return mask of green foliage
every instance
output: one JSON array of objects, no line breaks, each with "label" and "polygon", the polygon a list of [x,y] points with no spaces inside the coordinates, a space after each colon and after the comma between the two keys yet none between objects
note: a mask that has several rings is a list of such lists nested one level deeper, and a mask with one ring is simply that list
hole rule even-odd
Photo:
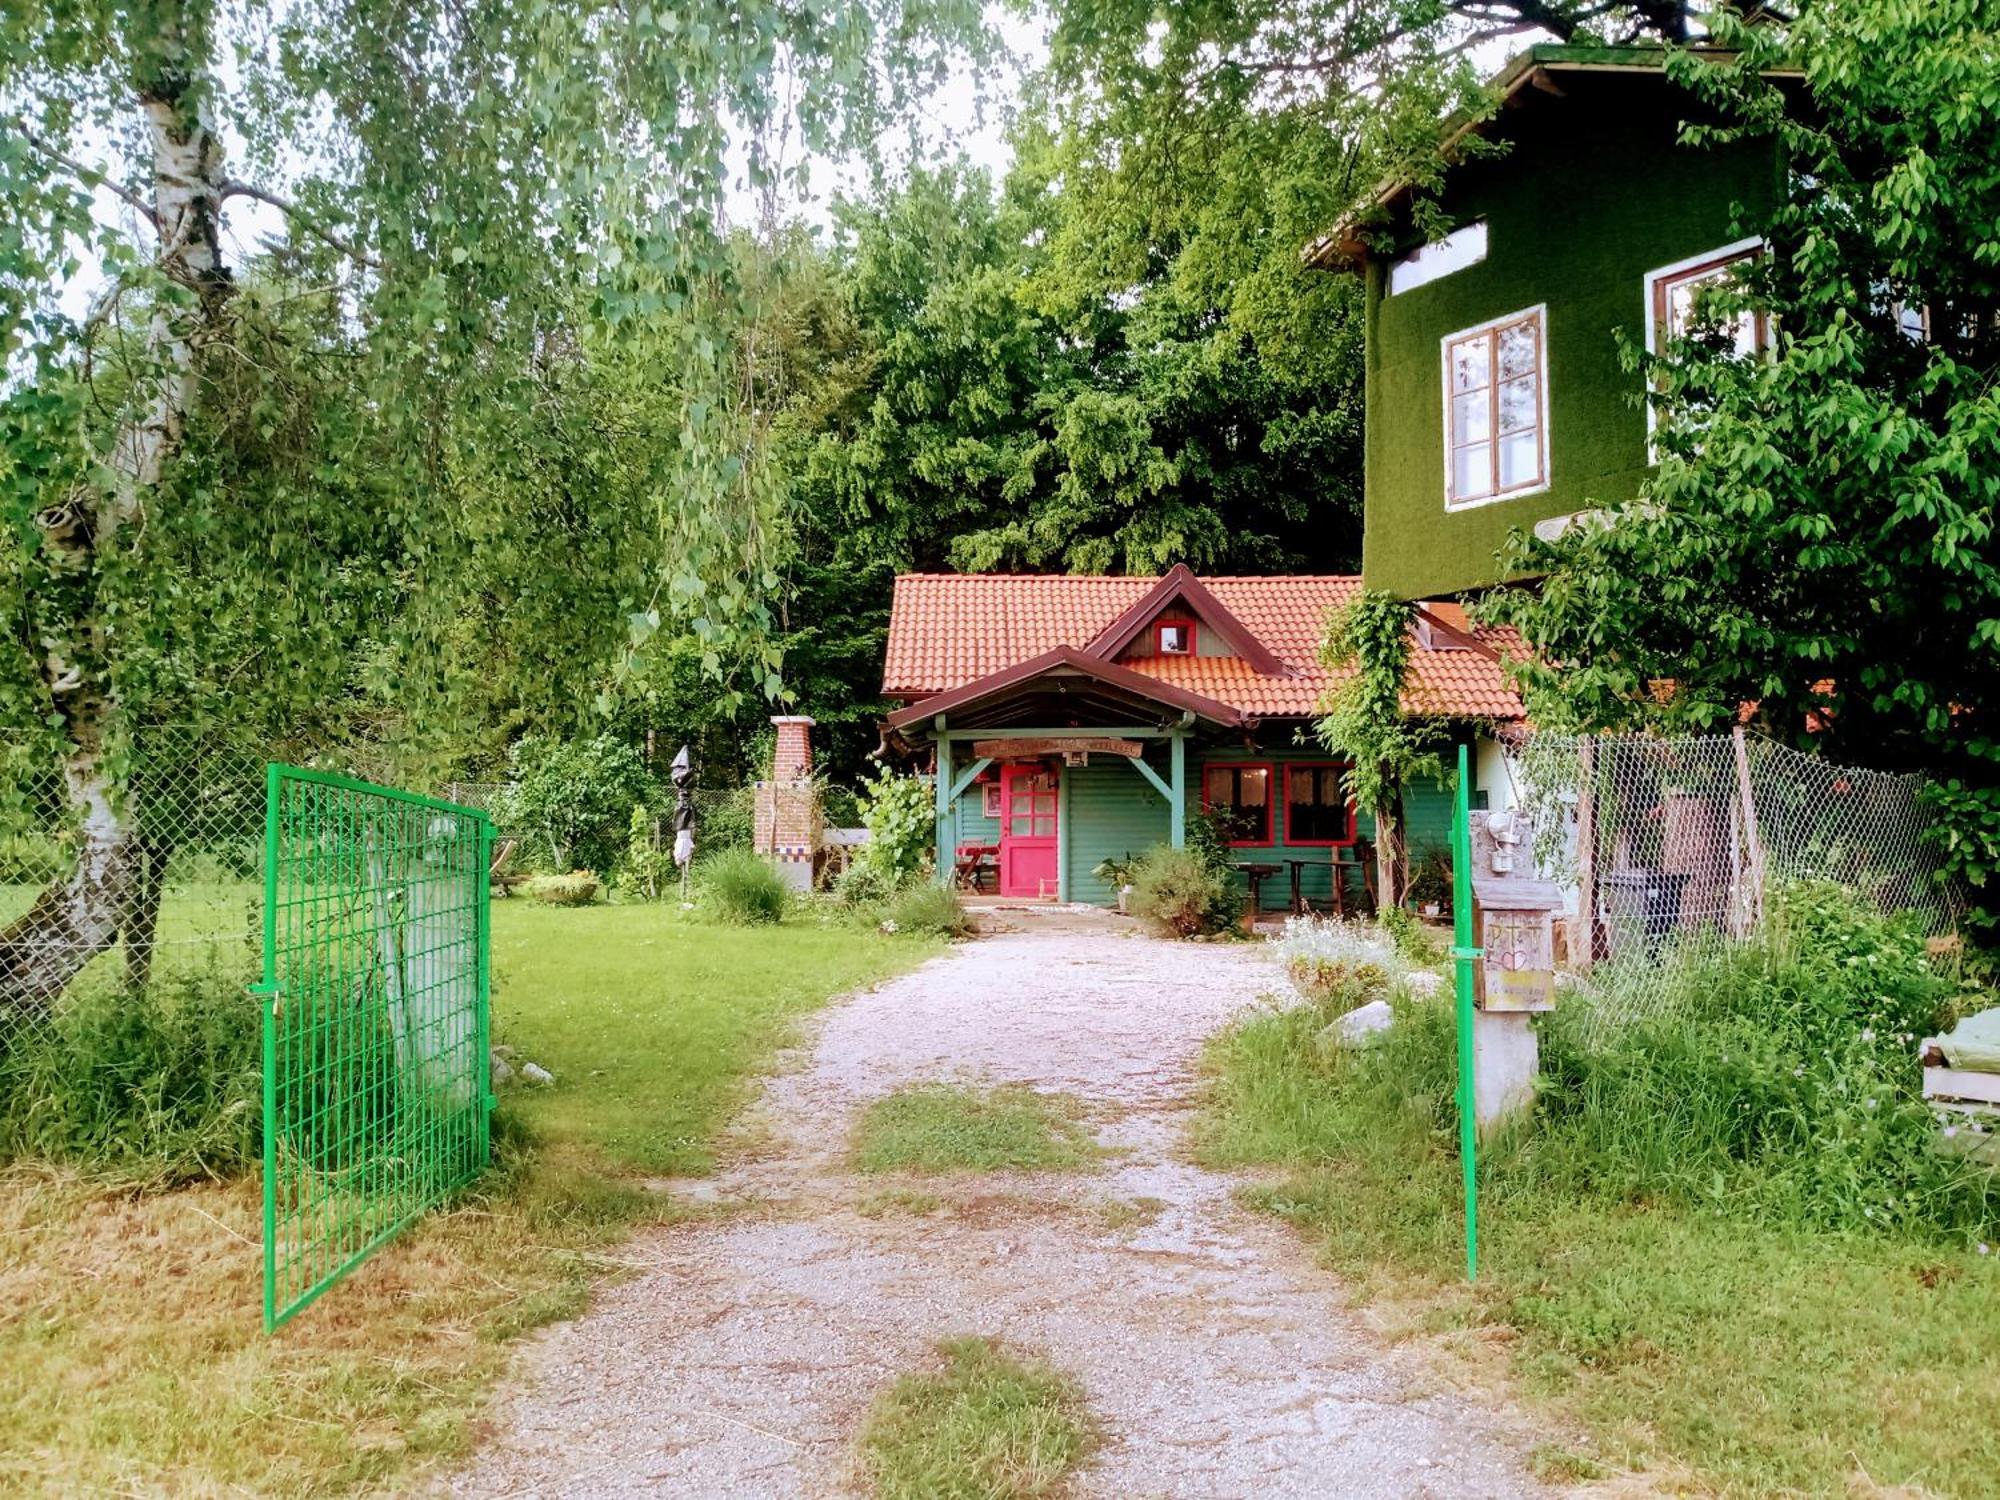
[{"label": "green foliage", "polygon": [[202,969],[157,977],[146,990],[85,987],[45,1022],[18,1030],[0,1056],[0,1161],[30,1157],[79,1165],[90,1172],[157,1186],[234,1175],[254,1165],[260,1152],[261,1033],[256,1002],[245,994],[245,973],[219,962]]},{"label": "green foliage", "polygon": [[[1919,9],[1885,0],[1807,7],[1791,27],[1747,27],[1720,11],[1716,34],[1742,52],[1676,57],[1670,68],[1723,111],[1723,126],[1694,133],[1698,142],[1775,136],[1790,164],[1790,191],[1763,230],[1772,248],[1740,284],[1707,297],[1709,326],[1655,358],[1631,357],[1658,388],[1660,466],[1639,499],[1550,543],[1518,537],[1509,564],[1549,575],[1540,591],[1502,597],[1495,612],[1518,623],[1541,654],[1527,681],[1538,718],[1593,727],[1653,723],[1697,731],[1731,723],[1741,703],[1756,702],[1765,732],[1857,764],[1926,772],[1936,783],[1942,845],[1956,875],[1982,886],[2000,854],[2000,739],[1988,727],[2000,708],[2000,566],[1994,545],[2000,415],[1992,396],[2000,362],[2000,183],[1991,170],[1991,142],[2000,124],[2000,71],[1971,39],[1994,24],[1988,0],[1949,0]],[[1766,357],[1742,358],[1713,327],[1747,305],[1770,318],[1774,346]],[[1900,324],[1923,311],[1928,336],[1913,339]],[[1772,68],[1802,72],[1802,86],[1775,82]],[[1675,684],[1664,703],[1649,690],[1660,679]]]},{"label": "green foliage", "polygon": [[920,878],[891,897],[882,908],[881,921],[897,932],[932,936],[948,939],[965,939],[977,935],[978,923],[957,891]]},{"label": "green foliage", "polygon": [[938,1346],[945,1365],[941,1371],[903,1375],[875,1401],[859,1436],[860,1465],[874,1494],[882,1500],[1051,1500],[1068,1492],[1068,1478],[1096,1443],[1082,1387],[1043,1360],[1017,1357],[991,1339],[967,1337],[946,1340]]},{"label": "green foliage", "polygon": [[1392,906],[1379,913],[1379,923],[1391,939],[1400,958],[1414,967],[1433,968],[1442,963],[1446,955],[1444,946],[1437,936],[1410,912],[1401,906]]},{"label": "green foliage", "polygon": [[1010,1170],[1065,1170],[1092,1164],[1097,1156],[1074,1099],[1012,1084],[989,1089],[956,1084],[920,1084],[902,1088],[869,1104],[856,1127],[854,1161],[861,1172],[909,1171],[919,1173]]},{"label": "green foliage", "polygon": [[594,902],[601,889],[601,881],[593,871],[578,870],[559,874],[554,873],[537,876],[526,882],[524,889],[530,898],[545,905],[565,907],[588,906]]},{"label": "green foliage", "polygon": [[677,873],[671,847],[663,847],[656,838],[652,817],[643,805],[634,805],[628,826],[626,847],[619,869],[619,887],[627,895],[646,900],[660,900],[675,886]]},{"label": "green foliage", "polygon": [[1339,1014],[1387,995],[1401,968],[1394,945],[1377,931],[1357,924],[1307,917],[1288,918],[1283,936],[1276,946],[1276,956],[1296,989],[1315,1006]]},{"label": "green foliage", "polygon": [[1352,762],[1344,778],[1346,790],[1359,805],[1376,811],[1397,806],[1403,788],[1416,779],[1448,780],[1442,752],[1444,740],[1439,721],[1408,714],[1404,706],[1404,688],[1414,616],[1413,605],[1382,593],[1363,592],[1331,620],[1322,655],[1325,666],[1344,675],[1315,727],[1323,745]]},{"label": "green foliage", "polygon": [[1157,925],[1164,933],[1183,938],[1219,933],[1230,928],[1241,915],[1241,901],[1231,872],[1219,861],[1192,847],[1177,849],[1162,845],[1144,852],[1130,870],[1133,890],[1129,905],[1132,913]]},{"label": "green foliage", "polygon": [[739,925],[771,924],[780,921],[791,903],[791,894],[769,860],[751,850],[738,847],[709,855],[696,862],[695,881],[702,906],[722,921]]},{"label": "green foliage", "polygon": [[595,870],[610,870],[618,859],[618,839],[635,807],[642,806],[654,787],[638,751],[613,735],[603,734],[586,740],[566,741],[546,736],[523,736],[509,751],[509,781],[494,809],[495,820],[506,830],[528,838],[530,846],[545,844],[545,854],[559,871],[579,864]]},{"label": "green foliage", "polygon": [[934,860],[935,820],[934,781],[921,775],[899,776],[885,768],[862,786],[862,818],[870,839],[856,852],[849,890],[864,899],[881,898],[927,870]]}]

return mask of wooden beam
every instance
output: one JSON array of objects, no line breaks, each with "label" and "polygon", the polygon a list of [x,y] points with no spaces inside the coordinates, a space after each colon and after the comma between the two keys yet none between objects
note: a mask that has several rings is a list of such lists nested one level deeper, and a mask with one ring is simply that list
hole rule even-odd
[{"label": "wooden beam", "polygon": [[1100,737],[1136,739],[1164,739],[1174,733],[1174,729],[1155,726],[1116,726],[1082,727],[1072,725],[1051,727],[1031,726],[980,729],[942,730],[934,737],[960,741],[988,741],[998,739]]},{"label": "wooden beam", "polygon": [[1097,736],[1076,736],[1064,737],[1046,736],[1030,738],[983,739],[972,742],[973,753],[985,760],[1002,759],[1025,759],[1078,752],[1137,757],[1143,753],[1144,745],[1140,740]]},{"label": "wooden beam", "polygon": [[1134,758],[1131,763],[1169,803],[1170,809],[1173,803],[1174,795],[1172,786],[1141,758]]},{"label": "wooden beam", "polygon": [[1185,847],[1186,796],[1185,736],[1177,730],[1170,739],[1171,768],[1171,787],[1169,792],[1170,824],[1170,839],[1173,848]]},{"label": "wooden beam", "polygon": [[955,810],[957,800],[963,793],[993,762],[990,756],[981,755],[977,760],[955,779],[951,788],[950,796]]},{"label": "wooden beam", "polygon": [[935,784],[935,875],[939,884],[949,888],[955,879],[956,846],[955,829],[956,825],[955,806],[951,793],[953,778],[951,743],[950,738],[940,738],[936,751]]}]

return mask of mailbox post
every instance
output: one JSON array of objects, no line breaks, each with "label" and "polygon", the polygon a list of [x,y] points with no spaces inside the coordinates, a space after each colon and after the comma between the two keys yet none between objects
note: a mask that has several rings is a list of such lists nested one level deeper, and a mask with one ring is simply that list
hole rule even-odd
[{"label": "mailbox post", "polygon": [[1553,917],[1565,906],[1559,887],[1534,875],[1530,832],[1518,812],[1472,813],[1472,881],[1474,925],[1481,956],[1474,968],[1474,1114],[1483,1135],[1532,1104],[1538,1061],[1538,1040],[1531,1017],[1556,1005]]}]

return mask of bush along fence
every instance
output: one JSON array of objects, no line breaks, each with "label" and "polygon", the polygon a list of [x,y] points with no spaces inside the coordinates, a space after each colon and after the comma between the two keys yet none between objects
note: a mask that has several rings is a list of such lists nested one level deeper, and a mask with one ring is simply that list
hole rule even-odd
[{"label": "bush along fence", "polygon": [[1965,906],[1964,893],[1945,881],[1921,778],[1835,765],[1740,731],[1729,736],[1687,737],[1525,735],[1506,746],[1495,832],[1562,893],[1557,945],[1566,968],[1591,973],[1597,1014],[1607,1025],[1651,1014],[1683,989],[1671,980],[1675,967],[1742,942],[1761,931],[1775,891],[1813,881],[1838,885],[1881,914],[1895,914],[1940,950],[1949,949]]}]

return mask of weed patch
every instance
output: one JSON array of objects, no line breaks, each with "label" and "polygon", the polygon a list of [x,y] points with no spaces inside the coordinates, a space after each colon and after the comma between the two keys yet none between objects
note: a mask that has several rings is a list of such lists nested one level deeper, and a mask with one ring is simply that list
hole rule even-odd
[{"label": "weed patch", "polygon": [[1099,1155],[1080,1119],[1080,1106],[1068,1096],[1041,1093],[1017,1084],[988,1089],[956,1084],[928,1084],[903,1088],[868,1105],[857,1128],[853,1154],[856,1168],[864,1173],[1076,1169],[1093,1163]]},{"label": "weed patch", "polygon": [[879,1500],[1037,1500],[1062,1494],[1069,1476],[1086,1458],[1096,1439],[1080,1385],[1042,1360],[1021,1358],[986,1338],[956,1338],[939,1344],[942,1370],[902,1375],[876,1402],[859,1437],[859,1467]]}]

